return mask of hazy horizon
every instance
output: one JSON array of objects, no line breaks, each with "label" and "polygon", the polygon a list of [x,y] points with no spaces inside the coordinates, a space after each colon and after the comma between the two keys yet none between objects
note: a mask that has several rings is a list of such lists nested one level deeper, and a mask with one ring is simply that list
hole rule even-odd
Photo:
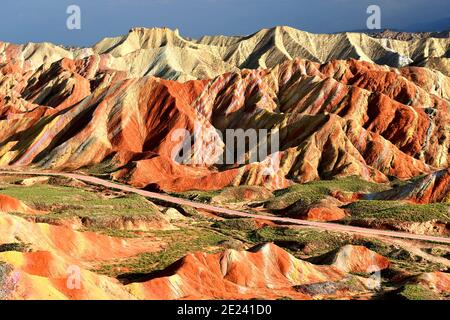
[{"label": "hazy horizon", "polygon": [[[198,38],[204,35],[249,35],[261,29],[284,25],[315,33],[330,33],[366,30],[367,10],[368,5],[380,5],[382,15],[381,24],[382,29],[390,29],[402,31],[439,31],[450,28],[450,3],[439,0],[337,0],[324,0],[320,2],[309,0],[189,0],[96,0],[95,2],[86,0],[42,0],[38,1],[28,0],[4,0],[2,4],[4,11],[9,13],[0,20],[0,40],[17,43],[38,42],[50,42],[58,44],[77,46],[90,46],[103,38],[126,34],[132,27],[167,27],[173,29],[179,29],[182,36],[193,38]],[[81,9],[81,30],[70,30],[65,27],[68,16],[66,10],[69,5],[78,5]]]}]

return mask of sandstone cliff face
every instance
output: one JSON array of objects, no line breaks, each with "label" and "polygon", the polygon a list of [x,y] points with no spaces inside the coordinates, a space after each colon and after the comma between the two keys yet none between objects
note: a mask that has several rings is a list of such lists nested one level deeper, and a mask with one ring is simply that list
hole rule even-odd
[{"label": "sandstone cliff face", "polygon": [[[183,83],[152,77],[134,78],[128,73],[108,68],[94,55],[79,60],[63,59],[29,72],[13,62],[3,63],[0,90],[0,164],[64,170],[78,169],[107,161],[115,176],[139,187],[150,185],[168,191],[179,191],[196,188],[208,190],[243,184],[265,186],[271,189],[283,188],[292,183],[354,175],[378,182],[386,181],[390,176],[405,179],[448,166],[450,79],[435,71],[414,67],[396,69],[354,60],[335,60],[322,64],[300,59],[285,62],[271,69],[244,70],[225,74],[209,80],[194,80]],[[265,129],[268,142],[275,131],[279,136],[279,150],[266,158],[259,158],[254,163],[221,165],[220,159],[226,154],[225,138],[227,129]],[[174,162],[174,153],[182,148],[182,142],[177,134],[178,129],[186,130],[195,138],[185,162]],[[252,156],[251,150],[247,150],[246,159]],[[268,167],[274,169],[266,175]]]}]

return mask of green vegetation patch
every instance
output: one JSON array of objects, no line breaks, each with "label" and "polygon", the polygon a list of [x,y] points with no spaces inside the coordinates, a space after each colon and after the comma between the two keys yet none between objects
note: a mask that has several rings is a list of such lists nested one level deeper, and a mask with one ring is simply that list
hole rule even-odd
[{"label": "green vegetation patch", "polygon": [[241,218],[243,219],[228,219],[220,221],[213,223],[212,227],[220,229],[228,229],[240,231],[252,231],[258,229],[258,227],[255,221],[251,219]]},{"label": "green vegetation patch", "polygon": [[439,295],[428,288],[422,285],[416,284],[408,284],[403,287],[403,288],[400,294],[403,297],[409,300],[440,300],[440,296]]},{"label": "green vegetation patch", "polygon": [[21,252],[28,252],[30,249],[30,245],[29,244],[21,243],[6,243],[4,244],[0,244],[0,252],[8,252],[12,251]]},{"label": "green vegetation patch", "polygon": [[159,211],[156,205],[140,195],[132,194],[106,196],[102,193],[80,188],[63,186],[46,185],[20,186],[11,185],[6,188],[0,190],[0,194],[5,194],[20,200],[36,209],[50,211],[50,216],[59,217],[57,216],[65,217],[73,215],[81,216],[106,215],[140,215],[144,214],[149,215],[154,214]]},{"label": "green vegetation patch", "polygon": [[361,200],[344,207],[351,211],[351,219],[365,219],[373,218],[384,219],[393,219],[403,221],[420,222],[424,222],[432,220],[437,220],[443,222],[450,222],[450,204],[438,203],[421,205],[415,204],[410,204],[399,201],[369,200]]},{"label": "green vegetation patch", "polygon": [[[73,218],[78,219],[84,227],[83,231],[92,231],[111,236],[130,238],[136,235],[131,231],[120,230],[118,226],[122,225],[124,221],[137,221],[161,223],[165,223],[163,216],[158,207],[154,203],[139,195],[133,194],[125,194],[113,192],[109,190],[98,189],[91,187],[82,188],[54,185],[41,184],[30,186],[9,185],[0,191],[1,194],[6,194],[22,201],[31,207],[38,210],[46,211],[48,213],[44,215],[33,216],[34,222],[53,224],[58,224],[63,220],[67,220]],[[31,219],[29,215],[17,213],[12,213],[26,219]]]},{"label": "green vegetation patch", "polygon": [[273,199],[266,201],[266,208],[273,210],[282,210],[301,200],[305,207],[323,199],[334,191],[367,193],[378,192],[389,189],[389,184],[380,184],[368,182],[358,177],[347,177],[340,179],[316,181],[304,184],[297,184],[285,189],[274,192],[275,197]]},{"label": "green vegetation patch", "polygon": [[27,187],[23,186],[10,185],[6,188],[0,190],[0,193],[19,199],[30,205],[34,203],[40,203],[48,205],[59,204],[80,204],[86,201],[96,199],[98,196],[88,191],[81,189],[61,186],[43,185],[35,185]]},{"label": "green vegetation patch", "polygon": [[162,231],[152,233],[164,242],[168,243],[168,247],[163,250],[158,252],[146,253],[141,254],[133,258],[102,266],[98,271],[103,274],[111,276],[118,276],[118,269],[125,268],[132,274],[146,274],[160,270],[163,270],[189,253],[202,252],[208,252],[206,253],[216,252],[217,247],[222,241],[229,240],[230,238],[214,231],[204,229],[184,228],[184,229],[172,231]]},{"label": "green vegetation patch", "polygon": [[255,230],[248,233],[248,239],[254,243],[261,243],[272,242],[295,254],[297,250],[299,250],[308,255],[318,255],[340,247],[350,242],[351,240],[351,236],[342,235],[326,231],[322,231],[311,229],[295,229],[283,227],[266,227]]}]

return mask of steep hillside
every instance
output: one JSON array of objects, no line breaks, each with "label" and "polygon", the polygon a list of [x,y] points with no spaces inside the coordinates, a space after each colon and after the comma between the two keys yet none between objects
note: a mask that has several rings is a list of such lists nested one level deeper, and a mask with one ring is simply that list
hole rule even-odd
[{"label": "steep hillside", "polygon": [[[13,62],[2,65],[0,88],[0,164],[63,170],[75,170],[103,163],[115,177],[140,187],[151,186],[167,191],[180,191],[196,188],[207,190],[242,184],[263,185],[271,189],[283,188],[293,183],[356,175],[370,181],[383,182],[392,177],[406,179],[448,166],[450,79],[435,71],[414,67],[396,69],[354,60],[335,60],[322,64],[300,59],[285,62],[271,69],[245,70],[224,74],[210,80],[198,80],[182,83],[153,77],[133,78],[127,73],[107,68],[100,63],[96,55],[77,60],[63,59],[29,72]],[[266,136],[254,148],[259,150],[274,136],[279,135],[279,148],[261,156],[254,158],[256,150],[245,150],[244,163],[234,159],[223,164],[223,159],[227,160],[226,132],[231,129],[254,129]],[[190,148],[181,160],[174,161],[186,142],[179,135],[179,128],[193,136]]]}]

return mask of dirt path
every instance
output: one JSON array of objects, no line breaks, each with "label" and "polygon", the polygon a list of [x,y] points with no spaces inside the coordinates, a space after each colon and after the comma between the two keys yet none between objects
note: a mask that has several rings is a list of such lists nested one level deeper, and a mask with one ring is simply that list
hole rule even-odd
[{"label": "dirt path", "polygon": [[384,230],[371,229],[330,223],[307,221],[289,218],[250,214],[234,210],[196,202],[167,195],[143,190],[125,185],[120,184],[94,177],[80,174],[37,171],[18,171],[0,170],[0,174],[17,174],[26,175],[49,176],[63,177],[76,179],[85,182],[98,185],[117,190],[138,194],[148,198],[161,200],[167,202],[191,207],[233,217],[251,218],[262,219],[282,223],[307,226],[319,229],[337,232],[356,233],[356,234],[382,236],[406,239],[436,242],[450,244],[450,238],[411,234],[409,233]]}]

